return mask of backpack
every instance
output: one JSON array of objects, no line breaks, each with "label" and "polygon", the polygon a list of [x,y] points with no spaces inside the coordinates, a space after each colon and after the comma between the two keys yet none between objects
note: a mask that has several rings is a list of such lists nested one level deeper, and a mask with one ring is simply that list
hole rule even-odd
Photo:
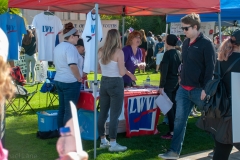
[{"label": "backpack", "polygon": [[240,57],[233,62],[222,76],[221,77],[220,63],[221,62],[217,61],[218,69],[218,73],[214,73],[214,75],[218,78],[215,78],[211,80],[208,81],[204,89],[206,94],[206,96],[204,100],[204,104],[203,107],[198,108],[201,109],[204,116],[206,112],[211,112],[211,115],[216,118],[219,118],[224,116],[227,112],[230,105],[231,98],[230,95],[227,94],[226,88],[222,80],[223,78],[232,68],[240,59]]},{"label": "backpack", "polygon": [[25,80],[23,75],[19,66],[14,67],[10,68],[10,75],[15,83],[19,85],[23,85],[22,86],[26,83],[26,80]]},{"label": "backpack", "polygon": [[214,134],[215,138],[215,139],[224,140],[222,143],[232,143],[232,137],[230,136],[225,136],[231,134],[232,129],[230,124],[232,123],[231,119],[232,118],[228,116],[231,111],[230,107],[231,103],[231,99],[230,95],[227,95],[226,88],[222,80],[226,73],[230,71],[235,64],[240,60],[240,57],[233,62],[222,76],[221,77],[220,67],[220,63],[221,62],[217,61],[218,65],[218,73],[214,73],[217,78],[211,80],[206,84],[205,88],[206,96],[204,100],[204,105],[205,106],[198,108],[202,110],[202,114],[201,116],[196,123],[196,126],[199,128]]}]

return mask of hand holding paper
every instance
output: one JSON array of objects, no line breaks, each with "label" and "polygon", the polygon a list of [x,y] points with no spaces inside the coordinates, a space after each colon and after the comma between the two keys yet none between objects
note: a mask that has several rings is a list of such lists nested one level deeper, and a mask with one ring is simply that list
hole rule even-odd
[{"label": "hand holding paper", "polygon": [[155,102],[160,109],[164,115],[171,109],[173,104],[164,91],[165,90],[162,90],[162,94],[159,95],[155,101]]}]

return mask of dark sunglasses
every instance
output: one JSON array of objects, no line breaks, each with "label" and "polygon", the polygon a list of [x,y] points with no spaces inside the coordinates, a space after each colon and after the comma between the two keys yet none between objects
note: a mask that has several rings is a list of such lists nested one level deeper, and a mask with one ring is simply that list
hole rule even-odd
[{"label": "dark sunglasses", "polygon": [[188,31],[189,28],[193,26],[189,26],[187,27],[181,27],[182,30],[185,31],[183,30]]},{"label": "dark sunglasses", "polygon": [[80,35],[74,35],[73,33],[73,36],[77,36],[79,38]]}]

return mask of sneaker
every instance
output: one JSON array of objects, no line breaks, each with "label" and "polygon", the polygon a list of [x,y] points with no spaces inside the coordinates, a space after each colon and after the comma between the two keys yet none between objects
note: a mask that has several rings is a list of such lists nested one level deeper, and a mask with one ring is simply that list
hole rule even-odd
[{"label": "sneaker", "polygon": [[114,147],[109,147],[108,151],[109,150],[111,152],[118,152],[127,150],[127,147],[126,146],[122,146],[117,143],[116,144]]},{"label": "sneaker", "polygon": [[107,139],[106,143],[100,143],[100,148],[109,148],[110,146],[110,144],[108,140]]},{"label": "sneaker", "polygon": [[169,134],[171,133],[169,132],[165,135],[161,136],[162,139],[168,139],[168,140],[172,139],[173,135]]},{"label": "sneaker", "polygon": [[178,159],[179,157],[180,156],[176,153],[172,151],[169,151],[163,154],[159,154],[158,156],[159,158],[168,159]]},{"label": "sneaker", "polygon": [[209,157],[213,158],[214,152],[215,151],[213,151],[209,153],[208,156]]},{"label": "sneaker", "polygon": [[199,115],[194,112],[191,112],[190,115],[191,116],[197,118],[195,117],[199,117]]}]

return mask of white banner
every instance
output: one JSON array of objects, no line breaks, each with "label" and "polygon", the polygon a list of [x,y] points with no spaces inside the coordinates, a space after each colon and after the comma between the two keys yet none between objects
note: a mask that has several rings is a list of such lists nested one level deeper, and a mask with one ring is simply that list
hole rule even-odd
[{"label": "white banner", "polygon": [[[202,22],[201,25],[200,31],[205,35],[211,39],[211,40],[213,39],[213,35],[214,31],[215,22]],[[184,33],[182,29],[181,28],[181,23],[171,23],[170,30],[170,34],[180,35],[184,35]]]},{"label": "white banner", "polygon": [[[99,48],[102,47],[105,41],[108,30],[113,29],[117,29],[118,31],[119,25],[119,21],[117,20],[101,20],[102,27],[103,31],[103,38],[101,42],[100,41],[98,46]],[[72,22],[75,28],[78,29],[78,30],[80,34],[81,35],[84,29],[85,23],[87,21],[83,20],[77,20],[65,21],[66,20],[62,21],[62,23],[63,25],[67,23]],[[63,40],[62,34],[60,34],[59,38],[61,43]]]},{"label": "white banner", "polygon": [[240,100],[240,80],[239,82],[240,77],[240,73],[236,73],[232,72],[231,75],[231,86],[232,94],[231,92],[232,100],[232,125],[233,139],[233,143],[239,143],[240,141],[240,129],[239,125],[240,119],[240,106],[239,108]]}]

